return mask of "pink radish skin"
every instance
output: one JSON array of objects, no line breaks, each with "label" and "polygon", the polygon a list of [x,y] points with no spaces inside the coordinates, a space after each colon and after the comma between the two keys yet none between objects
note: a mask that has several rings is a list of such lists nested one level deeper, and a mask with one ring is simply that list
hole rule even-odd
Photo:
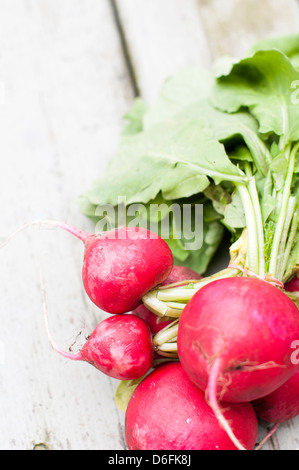
[{"label": "pink radish skin", "polygon": [[83,267],[83,283],[86,291],[91,300],[101,309],[111,314],[125,313],[135,309],[141,302],[142,296],[165,280],[171,271],[173,264],[172,252],[165,241],[144,228],[125,227],[98,236],[94,235],[88,238],[85,243],[85,253]]},{"label": "pink radish skin", "polygon": [[90,234],[66,224],[50,220],[35,221],[25,225],[19,229],[0,246],[0,248],[6,245],[11,238],[24,229],[32,225],[51,225],[66,230],[81,240],[85,246],[84,260],[82,271],[83,284],[87,294],[97,307],[108,313],[115,314],[126,313],[134,309],[141,304],[141,298],[149,291],[165,280],[170,273],[173,266],[173,255],[166,242],[155,234],[143,228],[135,227],[125,227],[98,234]]},{"label": "pink radish skin", "polygon": [[299,292],[299,277],[295,276],[289,281],[285,284],[285,290],[289,292]]},{"label": "pink radish skin", "polygon": [[281,423],[290,420],[299,415],[299,370],[293,376],[277,389],[268,395],[252,402],[252,404],[258,417],[265,421],[273,423]]},{"label": "pink radish skin", "polygon": [[187,280],[193,281],[202,279],[202,276],[198,273],[192,269],[184,266],[180,266],[174,265],[169,275],[166,280],[162,283],[163,286]]},{"label": "pink radish skin", "polygon": [[166,319],[162,317],[159,317],[146,308],[143,304],[139,306],[131,313],[134,315],[138,316],[138,317],[143,319],[148,325],[153,335],[154,335],[171,323],[174,320],[164,320]]},{"label": "pink radish skin", "polygon": [[[157,333],[164,328],[174,320],[166,320],[157,316],[149,310],[142,304],[131,313],[145,320],[149,326],[153,335]],[[187,267],[174,265],[170,274],[167,278],[162,284],[164,286],[182,281],[189,280],[197,280],[202,279],[202,276],[193,270]]]},{"label": "pink radish skin", "polygon": [[152,337],[148,326],[142,319],[128,314],[118,314],[103,320],[96,328],[78,354],[74,354],[61,350],[54,342],[49,335],[52,345],[57,352],[66,358],[78,361],[86,361],[108,376],[121,380],[133,380],[139,378],[148,372],[152,365],[153,361],[153,356]]},{"label": "pink radish skin", "polygon": [[[125,432],[126,440],[129,450],[236,450],[235,446],[217,421],[205,399],[204,393],[191,382],[181,365],[178,362],[164,365],[147,375],[134,391],[127,408],[125,420]],[[223,404],[225,417],[229,420],[236,434],[246,449],[253,450],[256,441],[258,428],[257,419],[251,404],[230,404]]]},{"label": "pink radish skin", "polygon": [[217,418],[235,444],[240,450],[244,450],[221,411],[218,401],[237,402],[249,402],[260,398],[271,393],[285,382],[295,373],[299,366],[291,361],[292,343],[299,338],[299,318],[297,306],[282,291],[265,281],[244,277],[237,277],[214,281],[204,287],[193,296],[184,309],[180,318],[178,333],[178,353],[181,363],[191,380],[206,393],[208,402]]},{"label": "pink radish skin", "polygon": [[271,393],[295,373],[299,366],[291,362],[292,342],[299,339],[299,318],[297,306],[282,292],[277,288],[264,281],[243,277],[237,277],[215,281],[205,286],[193,296],[183,311],[180,318],[178,336],[178,353],[182,364],[191,379],[203,390],[207,389],[211,369],[216,362],[219,370],[217,381],[217,395],[226,401],[239,402],[251,401]]}]

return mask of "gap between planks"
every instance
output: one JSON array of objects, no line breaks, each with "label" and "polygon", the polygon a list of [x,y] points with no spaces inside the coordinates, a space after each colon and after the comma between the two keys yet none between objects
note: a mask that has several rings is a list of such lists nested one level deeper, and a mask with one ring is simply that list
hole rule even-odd
[{"label": "gap between planks", "polygon": [[140,91],[135,72],[128,45],[125,33],[120,17],[117,5],[115,0],[109,0],[111,8],[117,31],[118,31],[120,41],[125,62],[128,70],[128,72],[135,97],[140,96]]}]

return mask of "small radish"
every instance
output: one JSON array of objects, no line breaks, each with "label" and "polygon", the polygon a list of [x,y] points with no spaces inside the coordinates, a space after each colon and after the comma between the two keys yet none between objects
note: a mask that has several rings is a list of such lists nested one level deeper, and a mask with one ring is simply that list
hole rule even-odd
[{"label": "small radish", "polygon": [[61,228],[71,233],[82,241],[85,246],[85,251],[82,271],[83,283],[86,292],[95,305],[104,311],[112,314],[125,313],[133,310],[141,303],[141,299],[147,292],[163,282],[169,275],[173,266],[173,255],[166,242],[155,234],[141,227],[125,227],[98,234],[90,234],[66,224],[54,221],[36,221],[25,225],[15,232],[0,248],[6,244],[14,235],[29,226],[34,225],[46,224]]},{"label": "small radish", "polygon": [[84,361],[89,363],[108,376],[121,380],[133,380],[141,377],[149,371],[153,363],[153,351],[151,334],[148,326],[142,319],[128,314],[117,314],[106,319],[99,323],[79,353],[75,354],[61,350],[49,336],[52,345],[56,352],[66,358],[78,361]]},{"label": "small radish", "polygon": [[[171,319],[167,319],[159,317],[142,304],[135,309],[132,314],[136,315],[145,320],[148,324],[151,330],[152,334],[156,334],[162,329],[166,327],[169,324],[173,322],[173,318]],[[202,279],[201,275],[190,268],[183,266],[177,266],[175,265],[167,278],[162,284],[164,286],[175,283],[178,283],[182,281],[190,280],[190,281]]]},{"label": "small radish", "polygon": [[191,380],[206,393],[209,404],[224,427],[230,432],[229,424],[224,420],[217,400],[233,402],[246,402],[255,400],[272,392],[292,376],[298,370],[299,364],[292,364],[291,355],[292,351],[291,346],[294,341],[299,339],[299,318],[297,306],[282,291],[265,281],[244,277],[237,277],[214,281],[200,289],[187,304],[180,318],[178,333],[178,353],[181,363]]},{"label": "small radish", "polygon": [[[146,376],[133,392],[126,411],[125,422],[125,436],[129,450],[236,450],[236,447],[219,424],[206,401],[204,394],[189,378],[179,363],[164,364]],[[247,450],[253,450],[257,438],[258,426],[256,416],[251,403],[239,404],[223,403],[223,411],[225,416],[230,422],[238,438]]]},{"label": "small radish", "polygon": [[84,361],[90,364],[108,376],[121,380],[134,380],[139,378],[146,374],[153,365],[154,353],[151,333],[147,324],[141,319],[135,316],[128,314],[116,314],[100,322],[80,351],[76,354],[62,350],[54,341],[50,332],[48,318],[48,313],[45,287],[41,267],[40,270],[40,278],[42,297],[42,303],[48,337],[53,349],[65,358],[77,361]]},{"label": "small radish", "polygon": [[290,281],[286,282],[285,286],[285,290],[289,292],[299,292],[299,278],[298,276],[294,276]]},{"label": "small radish", "polygon": [[299,415],[299,370],[294,375],[278,388],[268,395],[252,402],[252,404],[258,417],[265,421],[273,423],[281,423],[289,420]]}]

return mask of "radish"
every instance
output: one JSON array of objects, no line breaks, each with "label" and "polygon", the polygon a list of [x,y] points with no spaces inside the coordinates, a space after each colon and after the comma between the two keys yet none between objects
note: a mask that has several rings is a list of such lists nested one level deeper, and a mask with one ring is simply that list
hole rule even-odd
[{"label": "radish", "polygon": [[174,265],[169,275],[166,280],[161,284],[163,285],[167,285],[176,283],[180,283],[182,281],[190,280],[190,284],[193,281],[202,279],[202,276],[197,272],[192,269],[185,266],[180,266]]},{"label": "radish", "polygon": [[4,246],[14,235],[30,225],[46,224],[61,228],[71,233],[82,241],[85,246],[85,250],[82,274],[85,291],[95,305],[104,311],[113,314],[125,313],[134,309],[141,303],[141,299],[147,292],[163,282],[169,275],[173,266],[173,255],[166,242],[155,234],[141,227],[124,227],[102,233],[90,234],[69,225],[54,221],[36,221],[25,225],[15,232],[0,248]]},{"label": "radish", "polygon": [[[205,399],[204,393],[191,382],[180,363],[169,363],[161,366],[146,376],[134,391],[127,407],[125,419],[125,436],[129,450],[237,450],[235,446],[224,431],[220,426]],[[255,413],[250,403],[240,404],[233,404],[223,403],[225,417],[229,420],[238,438],[248,450],[253,450],[257,437],[258,425]]]},{"label": "radish", "polygon": [[[153,335],[157,333],[168,325],[173,322],[173,318],[169,320],[158,316],[149,310],[146,306],[142,304],[135,309],[132,313],[137,316],[144,319],[148,324]],[[202,276],[198,273],[190,268],[183,266],[177,266],[175,265],[167,278],[161,285],[168,285],[181,282],[182,281],[190,280],[190,281],[202,279]]]},{"label": "radish", "polygon": [[155,314],[148,309],[143,304],[139,306],[131,313],[134,315],[138,316],[138,317],[143,319],[148,325],[151,331],[151,333],[155,335],[157,333],[168,325],[172,323],[174,319],[168,319],[168,317],[160,317]]},{"label": "radish", "polygon": [[133,380],[141,377],[149,371],[153,363],[153,351],[151,334],[148,326],[141,318],[127,314],[117,314],[106,319],[99,323],[79,353],[75,354],[65,351],[58,347],[52,339],[48,330],[49,338],[54,349],[61,355],[66,358],[78,361],[84,361],[89,363],[108,376],[121,380]]},{"label": "radish", "polygon": [[205,286],[195,294],[185,307],[180,318],[178,333],[178,353],[181,363],[191,380],[206,393],[210,405],[219,420],[234,440],[230,428],[219,408],[218,400],[233,402],[247,402],[255,400],[270,393],[284,383],[295,373],[299,366],[291,362],[291,343],[299,338],[299,317],[297,307],[282,291],[265,281],[244,277],[236,277],[214,281]]},{"label": "radish", "polygon": [[270,394],[252,402],[252,404],[258,417],[265,421],[273,423],[281,423],[289,420],[299,415],[299,370],[293,375],[287,381]]},{"label": "radish", "polygon": [[111,316],[100,322],[80,351],[76,354],[62,350],[55,342],[51,335],[49,327],[45,287],[41,267],[40,268],[40,278],[42,297],[42,302],[46,326],[48,337],[53,348],[57,352],[65,358],[77,361],[84,361],[92,365],[105,374],[111,377],[121,380],[134,380],[140,378],[148,372],[153,364],[154,352],[151,333],[149,328],[145,321],[138,317],[127,314],[118,314]]},{"label": "radish", "polygon": [[295,275],[290,281],[286,282],[285,286],[285,290],[289,292],[299,292],[299,277]]}]

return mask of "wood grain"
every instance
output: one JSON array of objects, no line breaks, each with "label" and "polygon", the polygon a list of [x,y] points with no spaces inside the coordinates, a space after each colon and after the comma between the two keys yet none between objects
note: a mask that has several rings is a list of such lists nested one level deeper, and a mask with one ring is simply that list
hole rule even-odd
[{"label": "wood grain", "polygon": [[196,0],[164,0],[160,1],[116,0],[117,5],[138,86],[141,94],[148,103],[152,103],[157,97],[160,88],[165,79],[185,67],[196,65],[210,66],[210,53]]},{"label": "wood grain", "polygon": [[216,59],[224,55],[240,56],[246,53],[250,46],[260,39],[264,37],[297,33],[299,25],[299,9],[297,0],[275,0],[277,1],[265,0],[261,1],[257,0],[232,0],[224,2],[220,0],[197,0],[200,7],[200,14],[208,42],[212,58]]},{"label": "wood grain", "polygon": [[[76,200],[80,193],[88,188],[95,177],[103,172],[109,159],[116,150],[123,115],[133,99],[133,92],[109,2],[93,0],[32,0],[2,0],[0,7],[0,77],[5,89],[5,102],[0,108],[0,149],[1,159],[0,188],[1,221],[0,240],[22,224],[34,219],[53,218],[92,230],[92,225],[79,211]],[[2,404],[0,414],[0,448],[5,449],[27,449],[43,447],[53,449],[123,449],[122,419],[113,403],[114,381],[99,373],[87,364],[70,362],[53,353],[45,333],[39,282],[39,263],[41,259],[47,292],[50,322],[54,337],[62,347],[68,347],[83,326],[87,335],[104,314],[94,308],[83,292],[80,276],[84,246],[67,234],[57,230],[32,227],[15,238],[1,253],[0,277],[1,281],[1,344],[5,358],[0,366],[0,392]]]},{"label": "wood grain", "polygon": [[[160,86],[167,77],[187,66],[198,65],[210,68],[214,60],[224,54],[241,55],[256,40],[267,35],[284,34],[299,31],[298,3],[294,0],[221,0],[114,0],[114,8],[109,0],[2,0],[0,4],[0,206],[1,212],[0,243],[10,233],[24,223],[36,218],[55,218],[92,231],[92,224],[80,214],[76,200],[105,169],[109,160],[117,149],[123,116],[131,104],[137,88],[148,103],[155,101]],[[72,344],[79,331],[83,331],[74,347],[75,352],[98,321],[107,316],[93,306],[83,291],[80,274],[83,252],[82,245],[68,234],[56,230],[33,227],[15,237],[1,252],[0,277],[1,288],[0,305],[1,324],[0,343],[0,449],[49,449],[116,450],[125,448],[123,429],[124,415],[114,406],[113,395],[117,383],[86,364],[67,361],[54,353],[49,345],[44,325],[39,278],[39,266],[41,261],[45,280],[51,329],[56,341],[65,348]],[[265,448],[295,449],[299,448],[299,421],[296,419],[281,426],[275,437]],[[260,423],[259,440],[266,434],[267,425]]]}]

